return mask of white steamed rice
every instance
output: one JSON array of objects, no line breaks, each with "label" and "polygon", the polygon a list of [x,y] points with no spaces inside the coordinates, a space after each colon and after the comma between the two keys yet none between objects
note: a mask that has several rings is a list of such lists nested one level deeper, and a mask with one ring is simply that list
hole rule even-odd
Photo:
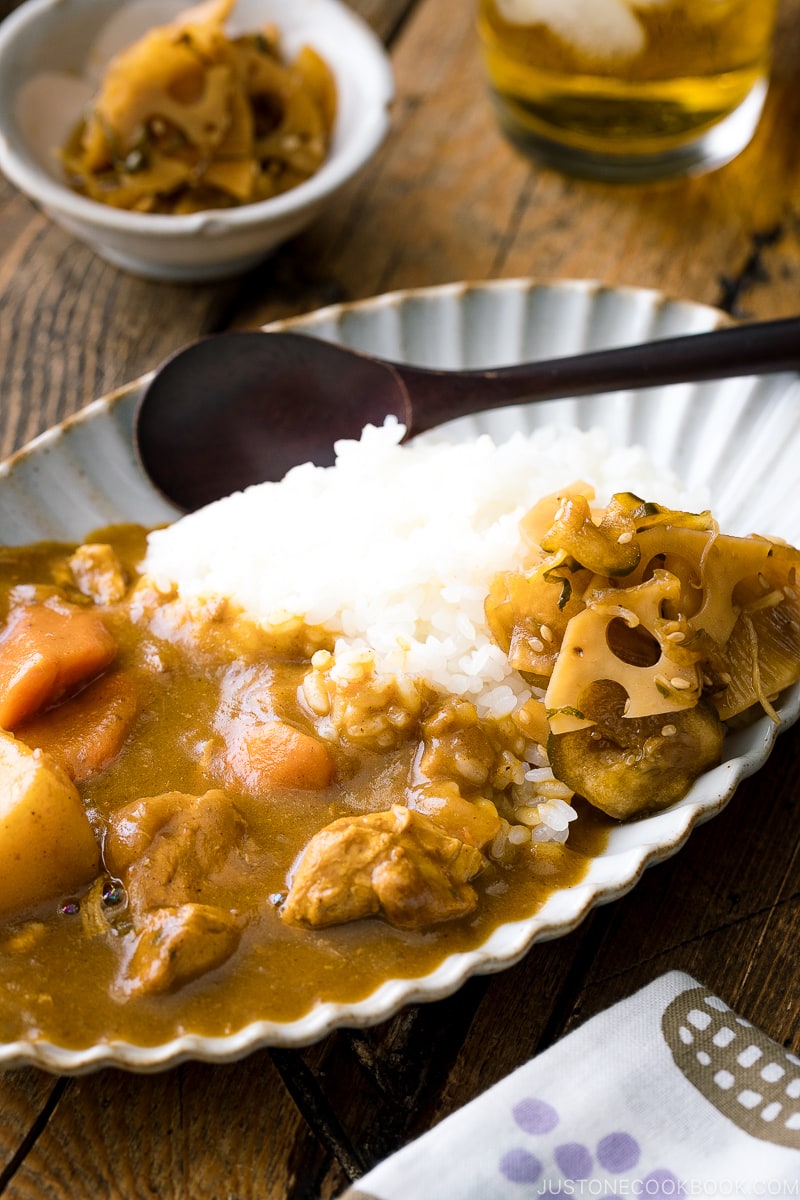
[{"label": "white steamed rice", "polygon": [[490,637],[484,614],[484,601],[492,574],[520,566],[524,549],[518,530],[519,518],[540,498],[578,479],[592,483],[602,504],[616,491],[628,491],[672,507],[702,508],[707,498],[690,494],[673,475],[655,466],[641,449],[612,447],[603,431],[547,428],[495,445],[488,436],[457,444],[415,442],[401,447],[402,426],[388,421],[382,428],[366,427],[360,441],[339,442],[335,467],[320,468],[307,464],[293,470],[279,483],[266,483],[237,493],[150,535],[145,568],[163,591],[173,586],[188,605],[220,596],[231,599],[262,625],[275,625],[295,616],[337,634],[335,657],[341,669],[351,656],[373,655],[377,672],[420,676],[436,688],[474,700],[481,715],[508,715],[526,694],[525,686]]}]

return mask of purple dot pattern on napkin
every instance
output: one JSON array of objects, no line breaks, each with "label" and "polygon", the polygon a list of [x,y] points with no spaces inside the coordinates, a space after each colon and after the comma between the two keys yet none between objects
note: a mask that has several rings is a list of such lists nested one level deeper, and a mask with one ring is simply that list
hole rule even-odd
[{"label": "purple dot pattern on napkin", "polygon": [[668,1197],[675,1197],[680,1195],[683,1190],[680,1181],[670,1170],[660,1169],[650,1173],[643,1181],[642,1192],[650,1200],[664,1200]]},{"label": "purple dot pattern on napkin", "polygon": [[533,1098],[525,1098],[512,1109],[514,1119],[519,1128],[529,1134],[544,1134],[553,1131],[558,1124],[559,1119],[557,1111],[549,1104],[541,1100]]},{"label": "purple dot pattern on napkin", "polygon": [[532,1154],[525,1149],[515,1148],[510,1151],[501,1159],[500,1168],[502,1174],[513,1183],[534,1183],[539,1179],[542,1169],[542,1163]]},{"label": "purple dot pattern on napkin", "polygon": [[[622,1130],[614,1130],[603,1136],[594,1149],[579,1141],[561,1141],[552,1149],[553,1169],[547,1172],[543,1181],[549,1190],[536,1192],[542,1198],[562,1196],[561,1184],[566,1181],[572,1183],[597,1179],[597,1171],[604,1172],[604,1185],[609,1183],[607,1176],[623,1175],[635,1169],[642,1159],[642,1149],[633,1134]],[[539,1097],[525,1097],[513,1106],[512,1115],[516,1128],[533,1137],[543,1137],[555,1131],[561,1123],[561,1116],[551,1104]],[[500,1174],[510,1183],[525,1185],[539,1182],[546,1169],[546,1156],[541,1157],[524,1147],[513,1147],[501,1157],[498,1164]],[[666,1168],[658,1167],[639,1180],[639,1192],[649,1200],[662,1200],[679,1195],[682,1188],[681,1182],[675,1174]],[[603,1191],[607,1200],[613,1200],[613,1193]]]},{"label": "purple dot pattern on napkin", "polygon": [[586,1180],[591,1176],[593,1168],[592,1156],[588,1148],[579,1143],[567,1143],[556,1147],[554,1153],[555,1160],[564,1177],[569,1181]]},{"label": "purple dot pattern on napkin", "polygon": [[630,1170],[637,1165],[640,1157],[640,1149],[638,1144],[632,1136],[623,1132],[608,1134],[598,1143],[597,1152],[598,1160],[603,1167],[610,1172],[619,1173]]}]

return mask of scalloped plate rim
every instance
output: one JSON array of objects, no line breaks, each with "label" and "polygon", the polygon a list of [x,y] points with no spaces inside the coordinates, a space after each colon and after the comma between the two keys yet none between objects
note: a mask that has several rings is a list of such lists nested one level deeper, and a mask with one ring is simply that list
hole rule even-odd
[{"label": "scalloped plate rim", "polygon": [[[519,962],[536,942],[551,940],[573,931],[593,908],[621,897],[634,888],[646,868],[673,856],[685,843],[694,828],[725,809],[741,780],[758,770],[768,758],[778,734],[789,728],[800,717],[800,683],[789,689],[779,710],[782,723],[777,727],[764,716],[753,726],[763,735],[760,747],[724,761],[704,778],[717,774],[723,782],[711,797],[695,799],[692,790],[680,803],[648,819],[667,818],[675,826],[667,840],[644,842],[593,860],[585,877],[569,891],[573,904],[569,914],[558,919],[548,918],[549,899],[534,916],[499,926],[481,946],[450,956],[426,976],[388,980],[360,1002],[319,1002],[303,1016],[290,1022],[256,1020],[232,1034],[215,1037],[188,1033],[151,1046],[111,1039],[80,1049],[70,1049],[50,1042],[21,1040],[0,1045],[0,1070],[32,1065],[58,1073],[81,1074],[112,1066],[143,1073],[157,1072],[190,1060],[222,1063],[234,1061],[267,1046],[299,1047],[311,1044],[339,1027],[364,1027],[388,1019],[407,1004],[441,999],[454,993],[473,974],[497,973]],[[401,306],[412,299],[449,297],[459,301],[470,292],[488,293],[545,291],[570,292],[594,299],[600,292],[646,300],[655,306],[678,306],[701,311],[718,325],[731,319],[722,311],[691,301],[669,298],[656,289],[612,286],[593,280],[548,280],[513,278],[482,281],[462,281],[416,288],[404,288],[355,301],[331,304],[301,315],[272,322],[265,329],[306,329],[310,331],[348,314]],[[0,484],[22,464],[82,425],[121,404],[132,403],[153,375],[151,371],[105,395],[28,443],[0,465]],[[602,883],[593,879],[599,865],[625,857],[625,871]],[[497,948],[497,940],[510,942]]]}]

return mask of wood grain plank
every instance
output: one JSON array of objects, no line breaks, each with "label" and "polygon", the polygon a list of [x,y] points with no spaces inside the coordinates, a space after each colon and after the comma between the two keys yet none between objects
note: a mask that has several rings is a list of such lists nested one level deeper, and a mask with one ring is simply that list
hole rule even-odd
[{"label": "wood grain plank", "polygon": [[[115,269],[57,227],[0,176],[0,358],[4,371],[0,459],[47,427],[101,395],[150,370],[172,352],[197,337],[226,326],[243,289],[262,289],[273,271],[269,262],[255,270],[250,280],[240,277],[219,284],[183,286],[147,282]],[[364,15],[379,35],[391,38],[415,0],[351,0],[350,7]],[[305,247],[293,244],[286,252],[302,269]],[[3,8],[10,12],[15,5],[3,0]]]},{"label": "wood grain plank", "polygon": [[[392,112],[392,129],[384,146],[335,211],[328,212],[296,241],[297,258],[279,252],[274,261],[280,286],[255,289],[239,312],[236,325],[257,326],[284,314],[288,297],[293,312],[301,312],[310,282],[312,295],[328,302],[360,298],[396,288],[442,283],[464,278],[485,278],[494,275],[519,204],[524,204],[529,169],[499,137],[489,111],[479,66],[471,6],[449,6],[445,0],[429,0],[406,22],[392,51],[397,93]],[[294,281],[295,262],[301,261],[302,279]]]},{"label": "wood grain plank", "polygon": [[415,7],[416,0],[345,0],[348,6],[358,13],[369,25],[385,44],[391,44],[396,34]]},{"label": "wood grain plank", "polygon": [[691,837],[690,842],[659,879],[662,867],[647,876],[635,899],[620,908],[584,988],[583,1012],[603,994],[603,1003],[665,969],[677,967],[694,975],[779,1043],[800,1046],[800,999],[796,987],[800,958],[800,948],[788,933],[797,926],[800,909],[797,824],[800,801],[800,770],[798,766],[799,735],[795,729],[782,736],[769,762],[756,777],[742,783],[728,809]]},{"label": "wood grain plank", "polygon": [[[515,967],[494,976],[473,978],[451,998],[431,1004],[410,1007],[388,1024],[358,1035],[367,1045],[357,1047],[345,1031],[338,1035],[339,1047],[327,1043],[318,1048],[316,1067],[332,1102],[347,1114],[350,1136],[372,1164],[386,1156],[527,1059],[548,1036],[555,1011],[581,987],[585,963],[593,960],[603,914],[596,914],[571,935],[556,942],[537,946]],[[322,1200],[337,1196],[347,1182],[333,1161],[320,1189]],[[358,1087],[358,1074],[347,1051],[355,1049],[371,1081]],[[463,1089],[462,1060],[475,1073]]]},{"label": "wood grain plank", "polygon": [[[713,174],[666,184],[615,186],[569,179],[529,161],[507,144],[497,129],[486,95],[470,7],[429,0],[404,26],[393,53],[397,90],[392,131],[383,149],[340,209],[325,216],[274,261],[278,286],[266,285],[250,291],[235,323],[250,327],[281,316],[287,304],[297,313],[310,293],[314,302],[358,298],[396,288],[487,277],[598,278],[607,283],[658,288],[670,295],[720,305],[730,292],[724,281],[745,280],[736,288],[740,311],[767,318],[797,311],[797,281],[800,276],[800,199],[795,132],[800,122],[800,96],[796,84],[800,0],[783,0],[773,79],[764,115],[754,141],[737,160]],[[753,271],[751,260],[760,247],[764,271]],[[292,273],[301,261],[301,278]]]},{"label": "wood grain plank", "polygon": [[251,1200],[288,1195],[296,1180],[289,1149],[299,1138],[301,1119],[289,1098],[267,1052],[253,1054],[246,1063],[221,1066],[193,1063],[149,1077],[108,1070],[70,1081],[61,1104],[3,1195],[12,1200],[53,1200],[57,1197],[102,1196],[114,1200],[165,1200],[173,1197],[177,1200]]},{"label": "wood grain plank", "polygon": [[[0,409],[0,457],[100,394],[148,370],[176,347],[203,333],[225,325],[243,280],[215,286],[176,287],[145,282],[112,268],[60,230],[4,180],[0,178],[0,358],[5,372]],[[299,1116],[269,1059],[256,1055],[244,1067],[212,1068],[195,1065],[149,1080],[112,1071],[68,1084],[68,1095],[3,1193],[10,1196],[119,1195],[218,1196],[220,1173],[220,1133],[211,1116],[230,1097],[230,1108],[239,1114],[230,1128],[231,1145],[226,1175],[236,1196],[284,1196],[306,1169],[285,1151],[297,1142]],[[57,1081],[35,1070],[4,1076],[0,1090],[1,1163],[7,1167],[45,1107]],[[414,0],[353,0],[351,7],[361,12],[380,36],[390,39]],[[17,5],[3,0],[0,17]],[[261,268],[251,286],[264,282]]]},{"label": "wood grain plank", "polygon": [[0,1195],[2,1195],[17,1169],[49,1118],[63,1091],[64,1082],[33,1069],[4,1074],[0,1079]]},{"label": "wood grain plank", "polygon": [[[800,195],[795,134],[800,112],[795,66],[800,56],[800,0],[784,0],[773,86],[758,137],[741,158],[715,175],[664,187],[618,189],[571,181],[531,164],[503,142],[486,101],[469,7],[442,0],[359,0],[353,4],[384,38],[393,38],[398,92],[392,132],[376,160],[319,222],[246,278],[218,288],[180,288],[144,283],[111,268],[57,229],[0,180],[0,360],[5,368],[0,405],[0,455],[100,393],[148,369],[171,350],[200,333],[231,324],[246,325],[397,287],[497,276],[598,277],[609,283],[638,284],[764,316],[796,311],[800,260]],[[792,1040],[797,1024],[798,912],[795,839],[785,832],[797,827],[797,735],[783,736],[766,772],[743,787],[726,813],[696,833],[678,858],[647,873],[631,898],[594,914],[579,930],[559,942],[538,946],[516,967],[495,978],[471,981],[456,997],[410,1009],[374,1030],[336,1035],[299,1054],[322,1103],[340,1117],[348,1140],[371,1162],[465,1102],[587,1016],[674,966],[691,971],[779,1040]],[[54,1200],[69,1196],[306,1200],[336,1196],[348,1178],[317,1126],[303,1121],[266,1052],[225,1068],[195,1064],[149,1078],[108,1072],[72,1082],[3,1194],[16,1200]],[[27,1070],[0,1080],[0,1165],[9,1162],[51,1097],[55,1080]]]},{"label": "wood grain plank", "polygon": [[[724,277],[736,279],[749,268],[747,313],[763,317],[783,315],[797,311],[797,296],[790,286],[800,270],[798,219],[800,207],[795,130],[800,119],[800,97],[796,85],[800,8],[796,0],[787,0],[782,6],[772,83],[761,124],[751,145],[732,164],[707,176],[651,186],[618,187],[565,179],[552,171],[533,167],[530,198],[500,267],[503,272],[558,276],[590,275],[607,283],[660,288],[670,295],[715,304],[725,300]],[[751,259],[765,238],[770,244],[770,272],[753,272]],[[785,279],[789,286],[775,286]]]},{"label": "wood grain plank", "polygon": [[647,871],[628,897],[595,912],[583,934],[582,957],[571,983],[551,997],[552,1022],[547,1030],[531,1029],[527,1021],[527,998],[552,972],[551,960],[569,952],[569,938],[551,946],[535,946],[521,964],[501,976],[481,1007],[434,1109],[420,1116],[417,1133],[440,1120],[582,1022],[670,970],[684,970],[721,996],[723,1000],[778,1042],[796,1050],[800,1044],[800,1000],[796,986],[800,963],[796,932],[800,911],[797,826],[800,807],[800,734],[795,730],[782,735],[765,769],[742,784],[724,812],[694,832],[675,857]]},{"label": "wood grain plank", "polygon": [[[4,369],[3,420],[0,430],[0,453],[3,457],[41,431],[122,383],[144,373],[178,347],[216,325],[216,314],[227,305],[224,287],[183,288],[151,284],[122,274],[62,233],[19,196],[9,197],[0,181],[0,224],[12,226],[7,252],[0,257],[0,360]],[[18,258],[26,258],[26,268],[20,271]]]}]

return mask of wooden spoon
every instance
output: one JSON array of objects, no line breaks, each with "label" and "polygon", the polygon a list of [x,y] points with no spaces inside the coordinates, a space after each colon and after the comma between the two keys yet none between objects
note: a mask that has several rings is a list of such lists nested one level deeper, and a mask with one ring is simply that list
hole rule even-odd
[{"label": "wooden spoon", "polygon": [[480,371],[438,371],[387,362],[304,335],[291,333],[233,332],[212,336],[184,348],[159,368],[142,399],[136,416],[135,441],[142,466],[158,490],[181,508],[189,511],[253,483],[280,479],[293,466],[308,461],[324,466],[334,462],[334,442],[341,438],[358,438],[365,423],[381,424],[390,414],[406,426],[407,438],[460,416],[524,402],[798,369],[800,365],[800,318],[787,318],[534,363]]}]

